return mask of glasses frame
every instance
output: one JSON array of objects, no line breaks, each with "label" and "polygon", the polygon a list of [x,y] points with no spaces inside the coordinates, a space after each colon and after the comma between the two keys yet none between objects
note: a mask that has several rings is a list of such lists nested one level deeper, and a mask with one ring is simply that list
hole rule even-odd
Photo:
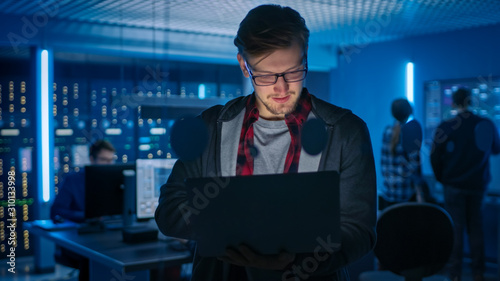
[{"label": "glasses frame", "polygon": [[[251,65],[246,61],[248,60],[244,60],[245,64],[245,66],[251,77],[255,85],[260,86],[270,86],[276,84],[279,78],[279,77],[283,77],[283,80],[288,83],[297,82],[305,80],[307,76],[308,71],[308,67],[307,60],[305,57],[303,60],[304,69],[285,72],[272,74],[260,75],[254,75],[252,71],[251,70]],[[255,78],[262,77],[264,76],[272,76],[276,77],[274,83],[266,84],[258,84],[255,79]],[[296,73],[297,72],[304,72],[303,78],[298,80],[288,81],[285,77],[285,75],[292,73]]]}]

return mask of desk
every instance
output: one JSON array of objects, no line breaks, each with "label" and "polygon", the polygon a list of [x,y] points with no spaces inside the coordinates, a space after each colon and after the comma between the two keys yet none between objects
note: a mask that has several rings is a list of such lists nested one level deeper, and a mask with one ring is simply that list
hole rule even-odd
[{"label": "desk", "polygon": [[76,229],[52,231],[48,231],[38,227],[32,226],[28,226],[32,234],[49,240],[60,246],[68,249],[88,258],[89,260],[90,280],[136,280],[149,280],[149,270],[156,268],[160,265],[169,266],[192,262],[192,257],[190,251],[175,251],[170,249],[165,241],[158,241],[136,244],[127,244],[122,242],[122,233],[118,230],[79,235]]}]

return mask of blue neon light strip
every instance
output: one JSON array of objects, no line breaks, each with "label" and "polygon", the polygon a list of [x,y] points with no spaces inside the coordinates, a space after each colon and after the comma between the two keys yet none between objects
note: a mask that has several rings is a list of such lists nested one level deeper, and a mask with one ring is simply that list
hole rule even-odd
[{"label": "blue neon light strip", "polygon": [[52,165],[51,160],[51,138],[50,140],[51,132],[51,126],[50,128],[52,114],[51,105],[50,86],[49,57],[49,52],[46,50],[41,50],[39,58],[40,59],[39,63],[40,67],[39,72],[39,78],[38,78],[40,90],[39,95],[39,107],[40,116],[38,116],[39,124],[39,161],[39,167],[40,171],[39,178],[39,183],[41,184],[42,198],[43,202],[50,202],[51,181],[53,174],[51,170]]},{"label": "blue neon light strip", "polygon": [[406,66],[406,96],[409,102],[412,103],[414,102],[414,66],[412,62],[408,62]]}]

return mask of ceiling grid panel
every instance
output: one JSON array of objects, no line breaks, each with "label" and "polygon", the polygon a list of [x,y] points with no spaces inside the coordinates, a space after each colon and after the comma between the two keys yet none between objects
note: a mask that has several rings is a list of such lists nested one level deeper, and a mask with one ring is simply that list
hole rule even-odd
[{"label": "ceiling grid panel", "polygon": [[[274,3],[291,6],[300,12],[305,19],[311,34],[311,43],[334,47],[342,45],[359,44],[362,37],[364,43],[378,42],[428,34],[433,34],[500,23],[500,1],[493,0],[338,0],[275,0]],[[198,35],[221,39],[217,43],[225,43],[229,37],[234,37],[240,22],[251,8],[270,2],[263,0],[51,0],[2,0],[0,4],[0,21],[6,14],[13,24],[23,25],[22,16],[32,20],[34,14],[44,10],[42,5],[52,3],[58,8],[50,20],[55,22],[45,32],[63,32],[65,27],[68,33],[78,29],[96,32],[113,27],[125,27],[137,30],[146,29],[168,33],[183,34],[188,38],[194,38]],[[159,37],[172,39],[167,34]],[[98,34],[102,38],[106,33]],[[7,34],[10,28],[5,27]]]}]

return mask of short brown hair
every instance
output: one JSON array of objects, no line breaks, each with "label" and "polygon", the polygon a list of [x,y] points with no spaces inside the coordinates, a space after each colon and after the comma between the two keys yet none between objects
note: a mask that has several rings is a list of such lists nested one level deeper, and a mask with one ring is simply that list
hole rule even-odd
[{"label": "short brown hair", "polygon": [[96,140],[90,147],[89,152],[89,156],[94,157],[92,158],[96,159],[101,150],[108,150],[113,152],[117,151],[116,150],[113,145],[109,142],[105,140]]},{"label": "short brown hair", "polygon": [[299,13],[291,8],[278,5],[261,5],[249,11],[245,18],[241,21],[234,43],[237,48],[239,53],[245,57],[248,55],[257,56],[265,54],[275,50],[290,47],[295,41],[299,44],[305,53],[308,47],[309,31],[306,26],[305,21]]}]

